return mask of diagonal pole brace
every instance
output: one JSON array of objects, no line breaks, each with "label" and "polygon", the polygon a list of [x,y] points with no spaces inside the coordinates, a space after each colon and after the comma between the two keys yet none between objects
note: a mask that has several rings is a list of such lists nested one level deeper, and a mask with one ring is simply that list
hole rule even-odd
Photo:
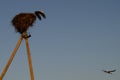
[{"label": "diagonal pole brace", "polygon": [[31,80],[34,80],[34,74],[32,64],[32,60],[30,52],[29,41],[28,43],[28,38],[32,36],[30,35],[29,35],[25,32],[26,33],[22,34],[16,45],[16,46],[13,51],[7,63],[0,76],[0,80],[2,80],[6,73],[9,67],[12,62],[15,55],[17,51],[20,46],[21,43],[24,37],[26,44],[27,54],[28,58],[29,68]]},{"label": "diagonal pole brace", "polygon": [[28,59],[29,66],[30,76],[31,76],[31,80],[34,80],[34,75],[32,63],[32,57],[31,59],[30,49],[29,45],[28,38],[25,38],[26,46]]},{"label": "diagonal pole brace", "polygon": [[23,39],[23,37],[21,35],[20,37],[16,45],[16,46],[13,51],[6,65],[1,74],[0,79],[1,80],[2,80],[8,69],[16,53]]}]

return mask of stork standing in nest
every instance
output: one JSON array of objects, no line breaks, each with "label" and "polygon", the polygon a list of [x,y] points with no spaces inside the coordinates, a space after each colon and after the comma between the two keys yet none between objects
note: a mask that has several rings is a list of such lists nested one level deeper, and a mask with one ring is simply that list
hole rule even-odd
[{"label": "stork standing in nest", "polygon": [[28,40],[28,38],[32,35],[28,35],[27,33],[27,29],[28,30],[30,26],[31,28],[36,19],[37,16],[40,21],[41,19],[41,17],[46,18],[45,13],[41,11],[36,11],[33,13],[21,13],[17,15],[12,19],[12,23],[16,31],[20,33],[21,34],[20,38],[17,43],[16,46],[13,51],[7,63],[0,76],[0,80],[2,80],[6,73],[15,55],[23,39],[25,39],[26,45],[27,54],[28,58],[29,67],[31,80],[34,80],[34,75],[32,65],[32,61],[30,51]]},{"label": "stork standing in nest", "polygon": [[16,31],[20,33],[21,34],[23,34],[25,31],[26,33],[30,26],[31,27],[32,27],[34,22],[36,21],[36,18],[37,16],[40,21],[41,19],[41,17],[46,18],[45,14],[43,13],[45,12],[40,11],[36,11],[33,13],[21,13],[17,15],[13,18],[12,23]]}]

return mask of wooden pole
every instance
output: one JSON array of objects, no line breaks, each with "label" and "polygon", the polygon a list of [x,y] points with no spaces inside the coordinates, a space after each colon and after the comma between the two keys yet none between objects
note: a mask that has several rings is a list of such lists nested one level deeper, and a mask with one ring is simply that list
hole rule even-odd
[{"label": "wooden pole", "polygon": [[29,43],[28,42],[28,38],[25,38],[26,44],[27,53],[28,57],[29,68],[31,80],[34,80],[34,74],[32,65],[32,61],[30,51]]},{"label": "wooden pole", "polygon": [[0,80],[2,80],[8,69],[16,53],[23,39],[23,37],[21,36],[16,45],[16,46],[13,51],[5,67],[2,72],[0,78],[1,76]]},{"label": "wooden pole", "polygon": [[2,80],[1,77],[0,75],[0,80]]}]

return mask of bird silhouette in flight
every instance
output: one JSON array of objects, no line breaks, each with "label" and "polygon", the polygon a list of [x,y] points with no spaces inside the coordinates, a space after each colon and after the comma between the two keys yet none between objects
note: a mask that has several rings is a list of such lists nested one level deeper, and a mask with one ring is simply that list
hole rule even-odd
[{"label": "bird silhouette in flight", "polygon": [[107,70],[109,71],[105,70],[101,70],[104,72],[109,74],[113,74],[111,73],[117,71],[115,70]]}]

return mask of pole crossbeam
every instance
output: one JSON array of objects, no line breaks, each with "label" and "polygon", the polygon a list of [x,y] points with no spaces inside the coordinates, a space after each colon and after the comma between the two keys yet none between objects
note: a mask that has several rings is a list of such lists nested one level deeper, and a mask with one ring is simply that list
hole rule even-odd
[{"label": "pole crossbeam", "polygon": [[0,76],[0,80],[4,80],[3,79],[7,71],[10,66],[10,65],[12,62],[15,56],[17,51],[21,44],[23,39],[25,39],[26,45],[26,49],[28,58],[29,68],[31,80],[34,80],[34,74],[32,64],[32,58],[31,57],[29,44],[28,40],[29,36],[27,37],[26,38],[27,32],[25,36],[23,35],[21,35],[12,53],[7,63],[2,72]]}]

